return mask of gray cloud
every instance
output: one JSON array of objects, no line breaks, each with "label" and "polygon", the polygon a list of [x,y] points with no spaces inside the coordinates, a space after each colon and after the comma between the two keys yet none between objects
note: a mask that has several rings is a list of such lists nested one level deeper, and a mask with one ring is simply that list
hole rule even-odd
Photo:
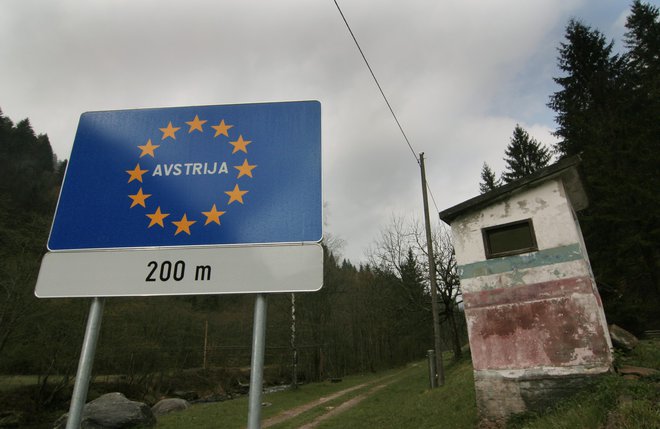
[{"label": "gray cloud", "polygon": [[[345,240],[344,255],[354,262],[364,260],[363,251],[376,237],[380,227],[388,222],[392,213],[421,214],[419,171],[332,1],[222,1],[196,0],[183,2],[141,1],[73,1],[4,0],[0,25],[0,108],[15,121],[29,116],[37,133],[47,133],[60,159],[68,157],[79,115],[84,111],[133,108],[319,99],[323,107],[324,200],[328,202],[327,230]],[[490,2],[456,0],[439,2],[341,1],[342,8],[417,152],[426,152],[428,178],[440,210],[477,194],[479,175],[484,160],[501,172],[503,151],[517,122],[538,139],[550,145],[553,114],[544,106],[554,86],[556,51],[568,19],[578,13],[588,22],[592,13],[612,27],[628,6],[594,0],[552,1],[511,0]]]}]

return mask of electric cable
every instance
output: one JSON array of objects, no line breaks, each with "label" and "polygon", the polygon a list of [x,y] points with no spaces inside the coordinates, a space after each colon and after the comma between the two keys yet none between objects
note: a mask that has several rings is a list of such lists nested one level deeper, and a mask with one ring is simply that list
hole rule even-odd
[{"label": "electric cable", "polygon": [[[334,3],[346,26],[353,40],[365,63],[386,104],[402,135],[406,143],[413,155],[418,165],[420,165],[420,161],[398,118],[393,109],[378,80],[361,47],[346,18],[337,1],[338,0],[333,0]],[[431,196],[431,199],[436,209],[436,212],[440,212],[428,182],[427,180],[426,186]]]}]

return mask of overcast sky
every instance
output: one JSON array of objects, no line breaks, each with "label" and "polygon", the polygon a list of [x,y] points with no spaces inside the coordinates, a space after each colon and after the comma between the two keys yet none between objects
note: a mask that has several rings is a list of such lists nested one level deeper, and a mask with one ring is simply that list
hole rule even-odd
[{"label": "overcast sky", "polygon": [[[158,0],[2,0],[0,16],[0,108],[14,123],[28,116],[36,133],[47,133],[59,159],[69,156],[80,114],[84,111],[305,100],[320,100],[322,107],[325,231],[346,241],[341,254],[356,264],[366,260],[365,252],[394,215],[423,218],[419,168],[370,75],[332,0],[192,0],[173,2]],[[630,2],[621,0],[419,0],[393,1],[339,0],[339,3],[416,152],[425,152],[427,175],[439,211],[477,195],[481,166],[487,161],[498,174],[503,167],[502,155],[517,122],[545,145],[553,144],[554,113],[545,106],[555,89],[557,50],[569,18],[577,18],[601,31],[619,47]]]}]

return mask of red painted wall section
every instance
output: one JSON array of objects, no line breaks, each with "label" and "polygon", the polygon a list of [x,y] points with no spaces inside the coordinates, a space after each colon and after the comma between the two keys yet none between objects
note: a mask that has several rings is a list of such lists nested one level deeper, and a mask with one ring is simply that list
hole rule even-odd
[{"label": "red painted wall section", "polygon": [[470,337],[474,370],[517,369],[544,367],[601,366],[608,361],[609,349],[599,318],[599,304],[589,277],[557,280],[541,283],[463,294]]}]

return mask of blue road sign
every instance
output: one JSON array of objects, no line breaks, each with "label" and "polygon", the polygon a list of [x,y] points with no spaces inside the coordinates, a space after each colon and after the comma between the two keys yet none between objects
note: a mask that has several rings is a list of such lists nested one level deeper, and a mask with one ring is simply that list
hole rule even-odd
[{"label": "blue road sign", "polygon": [[67,250],[237,244],[315,242],[322,238],[321,155],[320,103],[315,101],[87,112],[81,116],[48,243],[49,250]]}]

